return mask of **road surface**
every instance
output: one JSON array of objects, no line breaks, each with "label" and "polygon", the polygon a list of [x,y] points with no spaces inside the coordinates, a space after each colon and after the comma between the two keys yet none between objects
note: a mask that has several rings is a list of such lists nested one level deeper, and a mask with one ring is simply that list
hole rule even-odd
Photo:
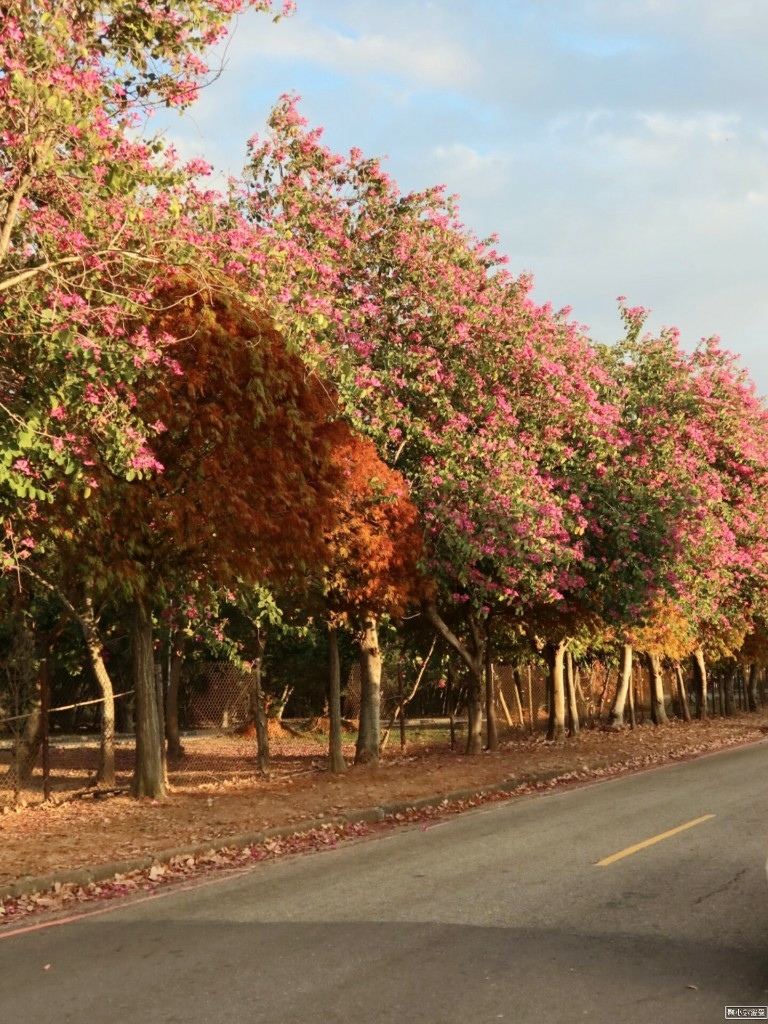
[{"label": "road surface", "polygon": [[768,744],[762,744],[616,780],[485,807],[440,823],[404,829],[321,853],[257,866],[247,873],[136,902],[115,903],[68,923],[22,930],[0,939],[0,1020],[22,1024],[311,1024],[379,1024],[449,1024],[573,1022],[640,1024],[722,1021],[727,1005],[768,1005],[768,888],[764,868],[768,847]]}]

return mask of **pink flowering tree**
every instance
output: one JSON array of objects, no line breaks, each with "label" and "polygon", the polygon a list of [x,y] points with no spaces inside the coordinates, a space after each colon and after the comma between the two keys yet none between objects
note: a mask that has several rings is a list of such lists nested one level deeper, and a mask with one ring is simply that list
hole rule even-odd
[{"label": "pink flowering tree", "polygon": [[[699,411],[698,421],[691,422],[690,446],[697,448],[701,464],[702,509],[689,529],[690,557],[680,565],[680,591],[701,638],[703,652],[716,659],[735,655],[757,622],[764,619],[768,594],[768,522],[765,511],[768,500],[768,413],[754,386],[733,355],[723,350],[717,338],[704,340],[690,358],[692,399]],[[706,704],[700,692],[698,714],[706,715]]]},{"label": "pink flowering tree", "polygon": [[[681,350],[676,330],[664,331],[660,337],[641,336],[646,311],[621,307],[628,329],[626,342],[604,352],[617,382],[617,400],[622,412],[622,457],[604,468],[591,490],[591,502],[599,512],[595,551],[602,604],[627,642],[659,635],[657,609],[672,601],[676,617],[698,641],[697,661],[699,682],[703,684],[703,649],[724,653],[737,649],[763,605],[765,592],[766,543],[764,507],[768,451],[767,414],[746,374],[714,339],[703,343],[692,355]],[[617,722],[622,720],[627,687],[620,688],[612,715]],[[663,694],[655,691],[653,703],[663,721]],[[702,690],[698,713],[707,714]],[[657,653],[662,647],[657,639],[651,645]],[[660,675],[651,672],[658,689]]]},{"label": "pink flowering tree", "polygon": [[194,268],[202,278],[215,263],[198,214],[210,197],[194,188],[200,165],[180,166],[157,140],[145,141],[139,129],[157,104],[184,107],[207,77],[206,50],[223,35],[232,16],[248,6],[271,11],[271,0],[181,0],[167,4],[8,0],[0,24],[0,337],[0,501],[3,515],[5,564],[13,566],[37,544],[35,568],[40,579],[55,587],[57,547],[92,535],[88,512],[72,518],[71,504],[88,500],[104,473],[131,481],[163,470],[153,447],[165,424],[142,418],[137,408],[139,383],[177,373],[171,334],[150,330],[161,288],[181,268]]},{"label": "pink flowering tree", "polygon": [[[477,240],[458,220],[454,201],[438,188],[402,195],[377,163],[355,150],[344,158],[323,147],[320,131],[307,129],[293,99],[285,97],[272,114],[268,138],[251,142],[251,159],[239,205],[249,222],[261,230],[252,259],[290,337],[335,380],[351,424],[373,438],[383,459],[404,473],[430,540],[425,565],[438,583],[439,598],[427,605],[427,614],[465,663],[470,679],[470,751],[480,749],[480,674],[485,648],[484,619],[494,606],[521,614],[538,602],[556,603],[585,588],[589,567],[585,562],[585,483],[593,460],[616,446],[609,377],[581,332],[562,315],[530,301],[530,281],[509,276],[490,241]],[[440,606],[461,626],[450,629]]]},{"label": "pink flowering tree", "polygon": [[163,339],[147,334],[146,311],[169,264],[188,264],[196,258],[196,232],[184,223],[185,190],[198,167],[179,167],[157,140],[144,141],[138,129],[156,104],[183,106],[191,102],[207,74],[204,53],[225,31],[230,17],[247,5],[269,10],[269,0],[182,0],[164,5],[63,0],[8,0],[0,24],[0,330],[0,425],[3,456],[0,462],[0,494],[6,510],[18,509],[18,502],[44,501],[61,479],[87,487],[88,467],[97,451],[117,472],[157,470],[151,449],[152,433],[133,416],[135,382],[153,366],[161,370],[168,357]]}]

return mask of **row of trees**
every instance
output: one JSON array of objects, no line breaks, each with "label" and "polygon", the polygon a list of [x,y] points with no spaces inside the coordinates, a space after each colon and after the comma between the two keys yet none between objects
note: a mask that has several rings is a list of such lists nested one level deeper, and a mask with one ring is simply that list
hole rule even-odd
[{"label": "row of trees", "polygon": [[[154,663],[161,634],[177,667],[192,637],[261,665],[266,628],[323,623],[329,634],[332,737],[339,729],[337,630],[351,629],[359,646],[363,684],[358,759],[376,759],[379,743],[380,621],[418,613],[461,661],[468,686],[468,753],[482,749],[482,692],[494,652],[513,659],[535,651],[550,663],[550,737],[565,735],[565,653],[620,648],[627,680],[632,646],[656,660],[693,657],[703,680],[706,658],[759,657],[766,616],[768,415],[747,376],[713,338],[687,354],[673,330],[643,336],[644,311],[619,301],[626,337],[610,347],[591,341],[567,315],[532,301],[530,279],[509,275],[490,240],[479,240],[458,221],[455,200],[438,187],[403,195],[375,159],[331,153],[299,115],[296,97],[283,97],[272,112],[266,137],[250,139],[245,173],[222,194],[205,186],[202,163],[181,164],[146,128],[154,104],[189,104],[207,71],[202,56],[244,4],[237,0],[180,0],[164,5],[4,0],[0,28],[0,495],[4,525],[4,589],[8,620],[33,630],[43,660],[63,614],[79,625],[103,699],[105,736],[113,732],[112,682],[103,655],[105,625],[120,622],[130,629],[134,669],[137,757],[135,794],[164,795],[162,711],[156,698]],[[99,778],[110,783],[115,765],[105,741]],[[655,720],[662,720],[661,674],[653,671]],[[253,713],[263,732],[263,703],[257,671]],[[486,699],[489,747],[496,744],[492,699]],[[343,770],[340,746],[334,745],[331,767]]]}]

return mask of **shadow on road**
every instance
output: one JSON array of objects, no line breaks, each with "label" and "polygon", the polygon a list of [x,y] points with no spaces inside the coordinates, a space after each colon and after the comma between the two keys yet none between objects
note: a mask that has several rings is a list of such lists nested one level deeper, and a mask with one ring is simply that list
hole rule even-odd
[{"label": "shadow on road", "polygon": [[468,1024],[500,1020],[528,1022],[649,1024],[658,1021],[693,1024],[724,1019],[724,1005],[768,1003],[768,956],[765,948],[747,949],[675,941],[627,935],[566,934],[545,930],[416,923],[235,923],[182,920],[125,921],[119,912],[21,936],[4,943],[0,995],[4,1019],[49,1024],[73,1021],[118,1024],[207,1024],[248,1022],[278,1024],[367,1024],[371,1022],[406,1024]]}]

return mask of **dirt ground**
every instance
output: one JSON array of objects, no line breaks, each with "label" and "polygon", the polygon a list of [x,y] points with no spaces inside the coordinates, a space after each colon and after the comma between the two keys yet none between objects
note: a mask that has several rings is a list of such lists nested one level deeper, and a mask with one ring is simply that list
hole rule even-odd
[{"label": "dirt ground", "polygon": [[[559,745],[528,737],[508,738],[500,752],[469,758],[458,752],[419,750],[387,757],[379,767],[350,767],[345,776],[333,777],[315,764],[276,771],[270,780],[212,786],[203,790],[172,792],[166,802],[136,801],[122,794],[99,797],[92,795],[17,808],[6,807],[0,819],[0,886],[24,877],[64,873],[72,869],[132,859],[191,844],[216,843],[243,833],[326,818],[355,809],[486,786],[512,779],[520,796],[539,788],[576,784],[702,755],[725,747],[762,740],[768,732],[768,713],[685,725],[677,722],[657,729],[649,725],[616,733],[594,730]],[[441,815],[462,809],[458,806],[440,808]],[[185,862],[191,869],[193,857]]]}]

